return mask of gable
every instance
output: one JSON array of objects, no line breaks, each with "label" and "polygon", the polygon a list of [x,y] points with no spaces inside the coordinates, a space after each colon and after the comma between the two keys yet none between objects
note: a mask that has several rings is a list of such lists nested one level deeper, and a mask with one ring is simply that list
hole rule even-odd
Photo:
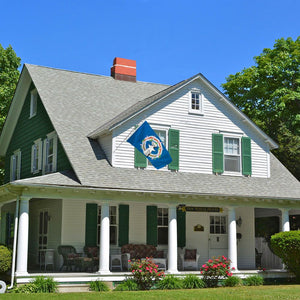
[{"label": "gable", "polygon": [[[134,132],[136,125],[140,125],[145,119],[155,130],[166,130],[175,129],[180,131],[180,172],[212,174],[212,134],[217,133],[234,136],[251,138],[253,157],[252,156],[253,174],[254,177],[269,177],[269,158],[270,152],[268,144],[259,133],[250,126],[241,118],[241,114],[233,110],[224,101],[220,101],[219,97],[206,85],[200,80],[194,80],[162,100],[149,107],[139,114],[113,130],[113,147],[114,151],[113,166],[130,168],[134,168],[134,151],[132,146],[126,142],[129,136]],[[191,113],[189,107],[191,98],[190,93],[195,90],[200,92],[203,97],[203,113],[199,114]]]},{"label": "gable", "polygon": [[[10,158],[15,150],[20,149],[21,151],[21,171],[20,178],[26,178],[41,175],[41,173],[32,174],[31,169],[31,149],[34,141],[38,139],[45,139],[47,135],[55,130],[44,107],[44,106],[38,94],[37,97],[37,110],[36,115],[30,118],[30,109],[31,91],[35,89],[34,83],[31,83],[28,90],[18,119],[6,152],[5,161],[5,182],[9,182],[10,178]],[[63,148],[61,143],[58,138],[57,151],[57,171],[67,170],[71,170],[72,168]]]}]

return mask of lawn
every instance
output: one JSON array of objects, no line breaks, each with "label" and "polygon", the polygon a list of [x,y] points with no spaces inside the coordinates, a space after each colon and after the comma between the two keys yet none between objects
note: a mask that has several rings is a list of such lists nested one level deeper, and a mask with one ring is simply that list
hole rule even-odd
[{"label": "lawn", "polygon": [[196,299],[214,299],[218,300],[237,299],[273,299],[271,300],[280,299],[280,300],[287,299],[300,299],[300,285],[278,285],[274,286],[245,287],[231,288],[217,288],[193,290],[161,290],[130,292],[99,292],[77,293],[53,294],[4,294],[0,296],[1,300],[10,299],[37,299],[41,300],[45,299],[74,300],[99,299],[103,300],[110,299],[112,300],[116,299],[124,300],[131,299],[140,300],[153,299],[157,300],[161,299],[163,300],[172,299],[185,299],[189,300]]}]

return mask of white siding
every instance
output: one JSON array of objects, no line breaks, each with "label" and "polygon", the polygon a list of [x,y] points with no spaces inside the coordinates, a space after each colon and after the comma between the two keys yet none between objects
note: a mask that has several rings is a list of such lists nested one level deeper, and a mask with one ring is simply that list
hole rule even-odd
[{"label": "white siding", "polygon": [[145,244],[146,242],[146,205],[141,203],[133,203],[135,204],[130,204],[129,209],[129,243],[138,244]]},{"label": "white siding", "polygon": [[[126,142],[128,138],[134,131],[134,126],[139,125],[146,119],[151,125],[163,126],[180,130],[180,172],[190,172],[212,174],[212,133],[222,132],[235,133],[251,137],[252,155],[252,177],[268,177],[268,148],[264,142],[247,127],[238,117],[236,112],[233,112],[209,90],[203,85],[199,81],[195,81],[158,103],[154,105],[144,112],[115,129],[113,133],[113,166],[130,168],[134,168],[134,149],[130,144]],[[192,88],[200,89],[203,94],[203,105],[204,115],[189,114],[189,93]]]},{"label": "white siding", "polygon": [[99,143],[107,158],[110,163],[112,164],[112,135],[107,135],[98,139],[98,143]]}]

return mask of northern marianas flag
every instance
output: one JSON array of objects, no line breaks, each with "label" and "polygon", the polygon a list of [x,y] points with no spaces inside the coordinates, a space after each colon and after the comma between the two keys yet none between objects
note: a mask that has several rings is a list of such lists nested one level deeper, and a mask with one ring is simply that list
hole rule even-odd
[{"label": "northern marianas flag", "polygon": [[168,151],[158,136],[151,127],[147,121],[145,121],[131,136],[127,141],[135,147],[147,158],[156,169],[160,169],[170,163],[172,159]]}]

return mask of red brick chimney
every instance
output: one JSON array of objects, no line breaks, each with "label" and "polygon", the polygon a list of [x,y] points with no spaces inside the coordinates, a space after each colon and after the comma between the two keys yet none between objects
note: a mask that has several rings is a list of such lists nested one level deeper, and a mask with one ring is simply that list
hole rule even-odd
[{"label": "red brick chimney", "polygon": [[111,75],[114,79],[127,81],[136,82],[136,61],[122,58],[116,57],[113,62],[113,66],[111,68]]}]

